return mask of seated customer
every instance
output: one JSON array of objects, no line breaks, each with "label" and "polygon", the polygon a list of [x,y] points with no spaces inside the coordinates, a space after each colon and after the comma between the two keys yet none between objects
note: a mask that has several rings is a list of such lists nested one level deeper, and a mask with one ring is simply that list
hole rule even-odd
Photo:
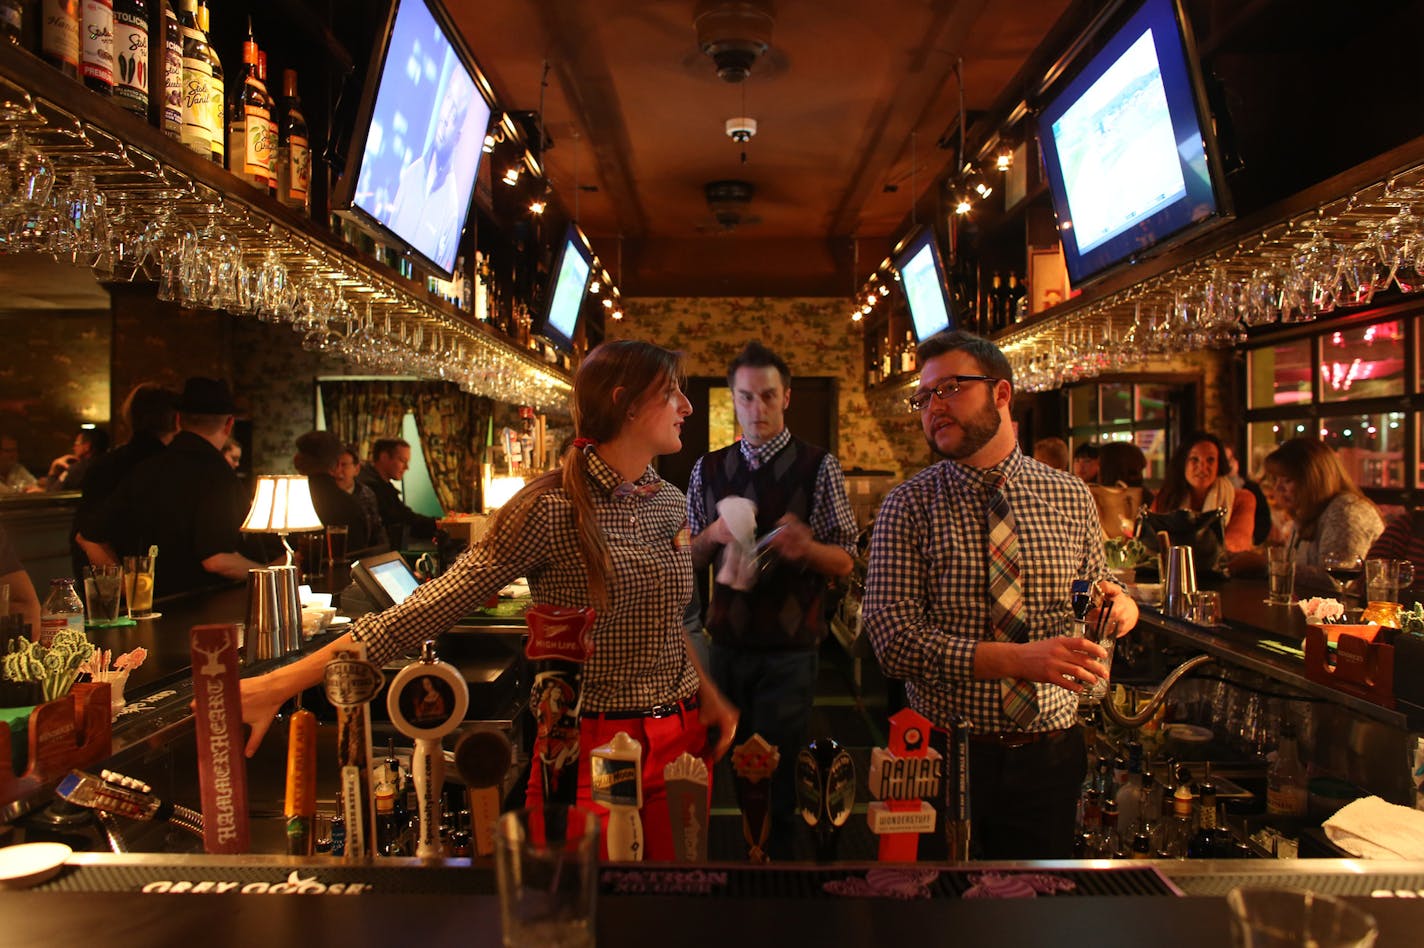
[{"label": "seated customer", "polygon": [[36,478],[19,460],[19,449],[18,440],[8,433],[0,432],[0,495],[9,494],[18,494],[43,490]]},{"label": "seated customer", "polygon": [[9,585],[9,612],[22,614],[33,638],[39,635],[40,603],[35,589],[4,529],[0,525],[0,585]]},{"label": "seated customer", "polygon": [[408,442],[399,438],[381,438],[373,443],[371,460],[363,466],[358,475],[358,480],[373,491],[377,499],[382,520],[391,543],[402,548],[410,540],[429,540],[435,537],[437,526],[435,518],[419,514],[406,505],[400,492],[391,482],[401,480],[410,464],[411,448]]},{"label": "seated customer", "polygon": [[1187,437],[1169,464],[1162,488],[1151,506],[1154,511],[1161,512],[1184,509],[1196,512],[1218,509],[1224,511],[1226,549],[1233,554],[1251,549],[1256,499],[1249,491],[1237,490],[1221,472],[1220,465],[1224,453],[1220,440],[1206,432],[1195,432]]},{"label": "seated customer", "polygon": [[1099,467],[1099,483],[1088,485],[1098,510],[1100,522],[1107,537],[1134,535],[1139,511],[1144,504],[1150,504],[1153,495],[1143,485],[1143,475],[1147,462],[1144,453],[1132,442],[1115,442],[1104,443],[1100,448]]},{"label": "seated customer", "polygon": [[263,565],[245,554],[247,544],[240,531],[247,509],[246,492],[220,451],[232,430],[236,408],[226,382],[217,379],[190,378],[177,405],[178,431],[168,448],[138,464],[106,503],[98,535],[84,538],[107,545],[112,555],[145,554],[151,546],[157,546],[159,557],[155,575],[155,596],[164,596],[246,578],[248,570]]},{"label": "seated customer", "polygon": [[1100,449],[1097,444],[1090,442],[1082,442],[1074,449],[1072,457],[1072,472],[1080,479],[1086,483],[1098,483],[1100,460]]},{"label": "seated customer", "polygon": [[81,429],[75,438],[71,453],[58,457],[51,463],[45,483],[46,489],[52,491],[72,491],[81,489],[84,480],[93,463],[109,449],[109,434],[102,429],[90,427]]},{"label": "seated customer", "polygon": [[1297,566],[1322,567],[1322,556],[1329,552],[1364,556],[1385,528],[1377,507],[1355,485],[1330,447],[1315,439],[1295,438],[1282,444],[1266,458],[1265,465],[1276,499],[1294,520],[1294,530],[1290,540],[1296,547]]},{"label": "seated customer", "polygon": [[1034,443],[1033,450],[1034,459],[1056,470],[1069,471],[1069,451],[1067,443],[1061,438],[1055,437],[1041,438]]},{"label": "seated customer", "polygon": [[325,526],[347,526],[347,549],[355,556],[389,549],[378,515],[372,524],[362,504],[352,491],[355,486],[355,467],[350,460],[345,460],[345,445],[330,431],[313,430],[299,437],[293,463],[297,472],[307,477],[314,508]]}]

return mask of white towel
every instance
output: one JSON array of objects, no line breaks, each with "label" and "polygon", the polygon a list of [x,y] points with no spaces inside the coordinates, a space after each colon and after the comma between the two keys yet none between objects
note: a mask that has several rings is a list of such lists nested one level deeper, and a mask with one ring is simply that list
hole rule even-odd
[{"label": "white towel", "polygon": [[724,546],[720,568],[716,577],[718,582],[737,590],[750,590],[758,579],[755,561],[756,504],[743,497],[725,497],[717,503],[718,514],[730,530],[733,540]]},{"label": "white towel", "polygon": [[1323,827],[1328,839],[1352,855],[1366,858],[1424,860],[1424,812],[1389,803],[1376,795],[1352,801],[1327,820]]}]

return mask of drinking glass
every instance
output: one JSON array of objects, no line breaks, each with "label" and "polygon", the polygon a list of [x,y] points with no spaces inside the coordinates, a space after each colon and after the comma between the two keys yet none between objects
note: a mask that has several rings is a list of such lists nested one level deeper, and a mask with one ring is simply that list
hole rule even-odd
[{"label": "drinking glass", "polygon": [[1354,596],[1345,592],[1347,586],[1359,578],[1364,570],[1364,561],[1359,555],[1332,551],[1323,554],[1321,564],[1328,574],[1343,603]]},{"label": "drinking glass", "polygon": [[500,816],[495,829],[495,852],[503,941],[506,948],[540,945],[582,948],[594,945],[595,900],[597,883],[598,822],[592,811],[552,804],[546,807],[511,811]]},{"label": "drinking glass", "polygon": [[1233,943],[1237,948],[1294,948],[1307,945],[1313,948],[1371,948],[1375,943],[1379,929],[1373,916],[1339,899],[1302,889],[1239,886],[1228,892],[1227,901],[1231,911]]},{"label": "drinking glass", "polygon": [[327,554],[327,539],[324,531],[311,531],[297,534],[298,550],[301,560],[303,581],[309,582],[325,575],[325,566]]},{"label": "drinking glass", "polygon": [[123,557],[123,579],[124,593],[128,606],[128,614],[131,619],[155,617],[152,606],[153,601],[155,558],[147,555],[137,555]]},{"label": "drinking glass", "polygon": [[85,604],[88,624],[93,625],[111,625],[118,621],[122,584],[121,571],[119,565],[97,565],[84,567]]},{"label": "drinking glass", "polygon": [[1266,603],[1270,605],[1288,605],[1292,602],[1295,567],[1290,548],[1283,545],[1267,546],[1267,560],[1268,596]]},{"label": "drinking glass", "polygon": [[347,555],[348,527],[344,525],[330,525],[326,527],[329,562],[334,566],[346,566],[350,564]]},{"label": "drinking glass", "polygon": [[0,583],[0,619],[9,615],[10,591],[9,585],[5,583]]},{"label": "drinking glass", "polygon": [[1192,620],[1195,624],[1210,627],[1221,625],[1222,609],[1220,593],[1212,590],[1199,590],[1191,595]]},{"label": "drinking glass", "polygon": [[1399,602],[1399,590],[1410,586],[1415,578],[1413,564],[1408,561],[1400,560],[1372,558],[1365,562],[1366,602]]}]

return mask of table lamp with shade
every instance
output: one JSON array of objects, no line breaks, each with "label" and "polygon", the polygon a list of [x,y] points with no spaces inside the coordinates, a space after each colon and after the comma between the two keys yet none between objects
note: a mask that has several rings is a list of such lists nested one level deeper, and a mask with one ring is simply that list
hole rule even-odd
[{"label": "table lamp with shade", "polygon": [[286,552],[285,565],[293,565],[294,552],[287,539],[288,533],[320,530],[323,524],[313,505],[307,476],[302,475],[258,475],[256,483],[253,502],[241,528],[243,532],[277,534]]}]

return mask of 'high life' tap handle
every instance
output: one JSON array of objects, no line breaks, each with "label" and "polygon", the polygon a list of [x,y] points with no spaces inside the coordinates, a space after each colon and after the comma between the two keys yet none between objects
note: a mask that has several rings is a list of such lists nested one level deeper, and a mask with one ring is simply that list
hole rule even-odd
[{"label": "'high life' tap handle", "polygon": [[529,631],[525,654],[531,662],[532,679],[530,709],[537,722],[532,757],[540,770],[544,802],[573,805],[576,799],[582,667],[594,650],[591,632],[596,613],[590,607],[574,608],[537,604],[526,610],[525,618]]},{"label": "'high life' tap handle", "polygon": [[620,730],[610,742],[591,751],[591,800],[610,809],[606,835],[608,855],[611,861],[641,861],[644,853],[643,827],[639,813],[642,803],[641,770],[642,744]]},{"label": "'high life' tap handle", "polygon": [[771,777],[779,763],[779,751],[758,734],[753,734],[749,739],[732,751],[732,764],[737,800],[743,815],[744,836],[749,847],[748,857],[752,863],[764,863],[770,860],[765,850],[770,831],[770,809]]},{"label": "'high life' tap handle", "polygon": [[423,642],[421,658],[400,671],[393,680],[387,692],[387,706],[392,721],[400,733],[415,740],[412,769],[418,803],[419,831],[416,855],[421,858],[437,858],[443,854],[439,833],[440,819],[439,807],[444,780],[444,758],[441,739],[456,728],[464,718],[469,702],[468,685],[458,669],[436,658],[433,639]]}]

